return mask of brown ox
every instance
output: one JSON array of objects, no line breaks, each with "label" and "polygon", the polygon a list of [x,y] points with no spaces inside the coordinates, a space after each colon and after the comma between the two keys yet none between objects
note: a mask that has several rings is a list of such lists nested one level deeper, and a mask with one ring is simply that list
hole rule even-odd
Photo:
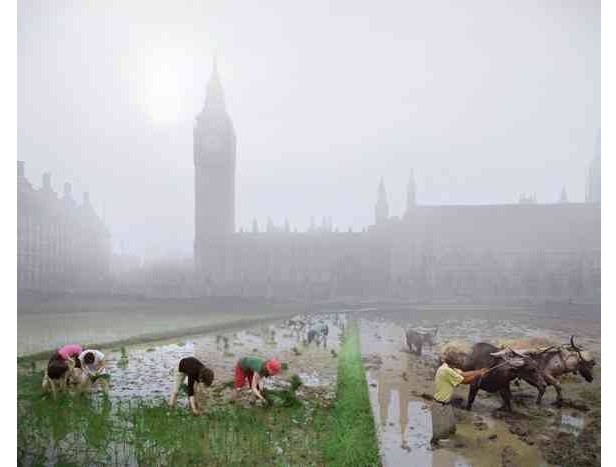
[{"label": "brown ox", "polygon": [[435,344],[434,340],[438,331],[438,328],[430,332],[422,332],[415,330],[409,327],[406,331],[406,341],[410,352],[421,356],[423,344],[427,344],[430,348]]},{"label": "brown ox", "polygon": [[563,399],[559,378],[566,373],[579,373],[588,382],[592,382],[593,378],[592,371],[595,361],[591,353],[583,350],[575,345],[574,340],[574,336],[571,336],[569,349],[564,346],[556,346],[550,347],[541,351],[529,350],[518,350],[518,352],[530,356],[537,362],[539,369],[539,373],[546,384],[538,384],[536,380],[522,376],[519,377],[538,389],[538,395],[535,403],[540,404],[546,389],[546,385],[554,387],[557,393],[557,403],[561,404]]},{"label": "brown ox", "polygon": [[499,393],[504,403],[502,409],[511,412],[511,399],[510,382],[518,378],[523,378],[528,381],[533,381],[536,388],[545,385],[538,371],[538,366],[534,359],[510,349],[500,350],[491,344],[483,342],[474,345],[470,354],[466,356],[461,361],[463,371],[476,370],[483,368],[491,369],[489,373],[470,384],[467,405],[467,409],[470,410],[477,394],[480,389],[490,393]]}]

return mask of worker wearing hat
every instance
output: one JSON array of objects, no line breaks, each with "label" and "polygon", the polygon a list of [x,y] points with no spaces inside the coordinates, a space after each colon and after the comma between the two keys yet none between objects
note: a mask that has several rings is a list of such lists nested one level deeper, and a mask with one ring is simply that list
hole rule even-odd
[{"label": "worker wearing hat", "polygon": [[263,389],[263,378],[273,376],[279,373],[281,369],[281,364],[277,359],[273,358],[267,360],[263,358],[255,356],[248,356],[240,359],[237,364],[235,370],[235,387],[238,393],[244,387],[247,381],[254,394],[260,399],[265,400],[261,392]]}]

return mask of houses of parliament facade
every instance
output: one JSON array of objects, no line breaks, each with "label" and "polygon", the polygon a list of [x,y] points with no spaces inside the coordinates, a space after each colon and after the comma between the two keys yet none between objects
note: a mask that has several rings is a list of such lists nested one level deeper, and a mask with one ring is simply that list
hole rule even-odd
[{"label": "houses of parliament facade", "polygon": [[84,193],[82,203],[78,203],[73,197],[70,183],[65,183],[61,198],[51,187],[51,174],[44,173],[41,188],[34,188],[25,175],[25,161],[17,161],[17,285],[19,291],[30,291],[47,293],[94,292],[107,291],[109,287],[110,237],[108,229],[89,203],[89,193]]},{"label": "houses of parliament facade", "polygon": [[407,210],[401,218],[390,217],[383,180],[378,187],[375,208],[375,223],[360,232],[334,232],[326,221],[320,229],[298,233],[269,225],[266,231],[237,232],[235,226],[235,201],[236,135],[226,108],[222,84],[215,63],[204,105],[194,125],[195,211],[194,265],[196,288],[200,294],[211,295],[319,300],[349,297],[385,297],[409,300],[513,299],[600,300],[600,141],[586,177],[586,203],[568,203],[564,189],[559,203],[537,204],[533,196],[521,198],[519,204],[419,206],[415,200],[415,185],[412,175],[407,188]]},{"label": "houses of parliament facade", "polygon": [[539,205],[532,196],[521,198],[518,204],[490,205],[418,205],[413,177],[408,182],[406,211],[400,218],[390,216],[385,187],[382,179],[377,189],[373,224],[358,232],[337,232],[325,218],[321,227],[298,233],[269,223],[264,231],[235,231],[235,205],[236,135],[226,107],[221,80],[214,64],[203,109],[196,118],[193,136],[195,204],[193,266],[170,267],[157,276],[141,270],[135,280],[110,272],[110,232],[90,204],[87,192],[82,203],[75,202],[68,182],[61,197],[52,190],[50,174],[44,174],[41,188],[34,188],[25,175],[24,162],[18,161],[17,186],[17,235],[18,289],[48,292],[95,291],[133,293],[163,293],[167,296],[218,296],[296,300],[392,299],[429,301],[494,300],[600,300],[601,265],[600,228],[600,138],[586,177],[586,203],[569,203],[563,190],[560,202]]}]

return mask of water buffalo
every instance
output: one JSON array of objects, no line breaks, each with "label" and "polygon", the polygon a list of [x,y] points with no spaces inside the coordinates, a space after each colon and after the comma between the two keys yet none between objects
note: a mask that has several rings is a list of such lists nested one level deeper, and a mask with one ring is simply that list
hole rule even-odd
[{"label": "water buffalo", "polygon": [[562,404],[562,390],[558,379],[565,373],[579,373],[588,382],[592,382],[593,378],[592,370],[595,364],[594,358],[590,352],[584,351],[574,344],[574,336],[571,336],[569,350],[563,346],[555,346],[539,351],[520,350],[518,352],[534,359],[538,366],[542,382],[532,378],[527,378],[527,375],[520,375],[520,377],[530,384],[536,387],[539,392],[535,403],[540,404],[547,386],[554,386],[557,393],[557,404]]},{"label": "water buffalo", "polygon": [[422,332],[415,330],[409,327],[406,331],[406,342],[410,352],[421,356],[423,344],[427,344],[430,348],[435,344],[434,340],[438,331],[438,328],[431,332]]},{"label": "water buffalo", "polygon": [[296,335],[298,340],[300,339],[303,331],[306,325],[307,324],[303,321],[299,320],[287,320],[286,324],[288,326],[292,333]]},{"label": "water buffalo", "polygon": [[498,392],[503,400],[504,404],[501,408],[511,412],[511,399],[510,382],[517,378],[523,378],[528,381],[534,381],[537,388],[545,384],[538,371],[538,366],[535,360],[510,349],[501,350],[492,344],[486,343],[478,343],[473,346],[471,353],[465,361],[464,371],[486,368],[493,369],[489,373],[470,385],[466,410],[470,410],[479,389],[492,393]]}]

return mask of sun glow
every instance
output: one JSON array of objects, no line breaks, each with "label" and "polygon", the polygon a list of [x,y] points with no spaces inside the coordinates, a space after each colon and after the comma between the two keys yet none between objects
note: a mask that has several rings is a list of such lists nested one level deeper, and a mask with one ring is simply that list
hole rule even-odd
[{"label": "sun glow", "polygon": [[178,74],[172,69],[157,68],[149,72],[147,77],[146,98],[147,107],[149,115],[155,123],[170,123],[175,122],[179,119],[180,113],[180,82]]}]

